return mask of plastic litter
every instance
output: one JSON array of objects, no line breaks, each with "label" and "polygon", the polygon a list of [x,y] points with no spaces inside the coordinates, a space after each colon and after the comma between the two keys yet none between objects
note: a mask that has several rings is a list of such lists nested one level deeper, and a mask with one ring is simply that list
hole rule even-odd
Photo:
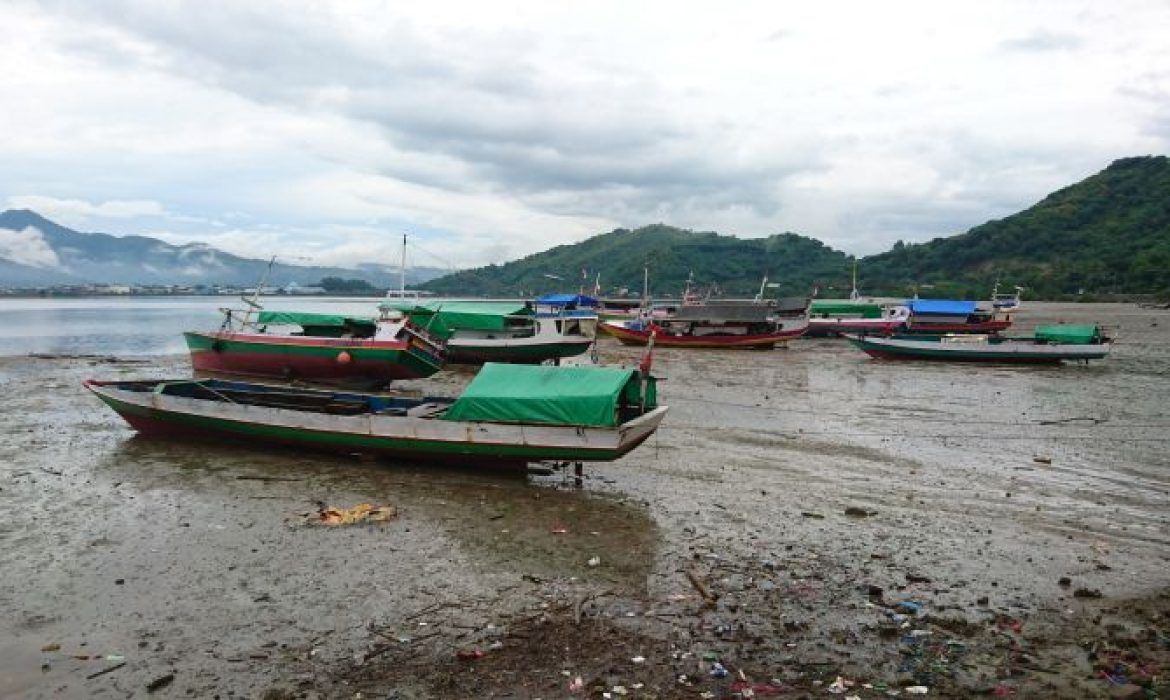
[{"label": "plastic litter", "polygon": [[909,686],[903,689],[909,694],[912,695],[925,695],[929,693],[929,688],[926,686]]},{"label": "plastic litter", "polygon": [[594,567],[598,566],[601,562],[600,556],[595,556],[590,558],[587,563],[589,567]]},{"label": "plastic litter", "polygon": [[360,503],[348,509],[323,506],[313,515],[309,519],[309,523],[330,526],[342,526],[365,522],[384,522],[396,518],[398,514],[395,506],[388,504],[380,506],[375,506],[369,503]]},{"label": "plastic litter", "polygon": [[908,613],[916,613],[921,610],[922,604],[912,601],[902,601],[897,604],[898,609]]},{"label": "plastic litter", "polygon": [[708,675],[713,678],[723,678],[727,676],[729,672],[721,663],[717,662],[712,664]]}]

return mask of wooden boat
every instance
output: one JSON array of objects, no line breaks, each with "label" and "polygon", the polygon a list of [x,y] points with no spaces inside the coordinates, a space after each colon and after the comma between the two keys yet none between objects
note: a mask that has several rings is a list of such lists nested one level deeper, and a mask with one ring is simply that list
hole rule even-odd
[{"label": "wooden boat", "polygon": [[535,313],[539,321],[552,318],[555,327],[555,321],[567,322],[578,332],[590,338],[596,338],[599,317],[600,303],[597,298],[582,294],[565,294],[549,294],[538,297],[534,300]]},{"label": "wooden boat", "polygon": [[812,302],[809,308],[809,327],[806,335],[814,337],[832,337],[848,333],[888,335],[904,330],[910,318],[910,308],[901,304],[886,304],[852,301],[821,300]]},{"label": "wooden boat", "polygon": [[674,316],[664,319],[625,321],[608,321],[601,323],[605,331],[627,345],[646,345],[654,334],[656,345],[663,347],[718,348],[744,348],[767,349],[802,335],[808,327],[808,319],[804,317],[785,317],[776,315],[774,307],[760,304],[709,304],[680,306]]},{"label": "wooden boat", "polygon": [[911,299],[905,302],[910,311],[910,317],[905,326],[905,333],[916,334],[983,333],[996,333],[1008,329],[1013,323],[1008,315],[1000,316],[993,310],[979,309],[975,301],[939,299]]},{"label": "wooden boat", "polygon": [[435,301],[419,305],[384,304],[381,308],[398,309],[407,314],[416,324],[444,341],[447,361],[455,363],[503,362],[537,364],[542,362],[580,355],[586,352],[594,342],[595,314],[585,317],[569,314],[538,314],[531,305],[519,302]]},{"label": "wooden boat", "polygon": [[486,364],[459,398],[414,397],[308,389],[217,379],[86,381],[84,385],[137,430],[145,434],[250,443],[270,443],[329,451],[387,455],[404,459],[474,465],[518,465],[539,460],[612,461],[634,449],[656,430],[668,408],[656,405],[655,378],[634,369],[500,365]]},{"label": "wooden boat", "polygon": [[1111,350],[1113,340],[1103,334],[1099,326],[1076,324],[1038,326],[1033,337],[1009,337],[987,334],[905,335],[887,337],[846,335],[852,343],[872,357],[880,359],[910,359],[1006,363],[1059,363],[1065,361],[1085,361],[1105,358]]},{"label": "wooden boat", "polygon": [[185,332],[184,336],[190,352],[193,368],[198,372],[257,377],[381,385],[394,380],[427,377],[441,369],[445,361],[444,350],[440,342],[401,314],[385,313],[378,319],[325,314],[260,310],[254,321],[248,313],[238,322],[233,320],[234,311],[225,309],[226,319],[220,330],[212,332]]},{"label": "wooden boat", "polygon": [[992,307],[997,311],[1003,313],[1011,313],[1019,310],[1022,304],[1021,297],[1025,287],[1015,286],[1013,292],[1007,293],[1001,293],[999,290],[999,281],[997,280],[992,292]]}]

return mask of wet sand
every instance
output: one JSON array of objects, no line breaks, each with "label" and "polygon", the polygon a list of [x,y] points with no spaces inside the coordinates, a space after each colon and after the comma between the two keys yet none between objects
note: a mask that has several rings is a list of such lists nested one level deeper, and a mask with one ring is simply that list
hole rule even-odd
[{"label": "wet sand", "polygon": [[[839,678],[845,696],[878,697],[924,685],[932,696],[1108,697],[1170,692],[1163,677],[1170,660],[1170,400],[1170,313],[1122,305],[1032,305],[1018,319],[1022,329],[1049,320],[1100,321],[1121,326],[1115,354],[1099,364],[1042,367],[876,362],[839,340],[803,340],[772,352],[659,350],[660,400],[672,409],[658,435],[618,463],[589,465],[579,491],[565,475],[529,476],[387,463],[351,457],[140,439],[79,385],[86,376],[185,376],[187,358],[0,358],[0,382],[7,398],[0,423],[0,606],[12,613],[0,619],[0,697],[144,696],[150,683],[174,677],[153,694],[200,697],[553,697],[586,696],[668,697],[823,696]],[[305,523],[320,503],[347,508],[360,502],[392,503],[400,515],[388,523],[330,529]],[[470,374],[455,370],[413,386],[455,393]],[[640,351],[603,340],[602,361],[633,363]]]}]

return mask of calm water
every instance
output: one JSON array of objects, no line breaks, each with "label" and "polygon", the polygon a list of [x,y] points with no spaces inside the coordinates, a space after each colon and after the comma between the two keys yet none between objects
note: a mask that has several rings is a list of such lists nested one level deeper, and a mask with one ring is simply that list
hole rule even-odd
[{"label": "calm water", "polygon": [[[186,352],[181,332],[191,330],[214,330],[222,320],[221,307],[244,308],[236,297],[220,297],[142,297],[130,298],[0,299],[0,356],[26,355],[32,353],[124,355],[164,355]],[[292,309],[304,311],[346,313],[369,316],[375,314],[379,298],[273,298],[263,300],[267,309]]]}]

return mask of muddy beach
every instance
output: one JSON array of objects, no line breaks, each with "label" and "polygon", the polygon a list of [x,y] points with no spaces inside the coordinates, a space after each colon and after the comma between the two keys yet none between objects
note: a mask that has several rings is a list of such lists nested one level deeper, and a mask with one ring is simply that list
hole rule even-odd
[{"label": "muddy beach", "polygon": [[[877,362],[837,340],[803,340],[773,351],[657,351],[660,400],[672,408],[657,436],[618,463],[587,465],[581,490],[567,474],[524,475],[398,464],[341,456],[140,439],[80,386],[85,377],[187,375],[186,356],[0,357],[0,385],[5,391],[0,450],[0,696],[23,697],[603,697],[910,697],[926,689],[926,697],[1166,697],[1170,686],[1170,313],[1127,306],[1032,304],[1019,317],[1021,328],[1053,320],[1105,322],[1121,328],[1113,357],[1087,366],[1017,367]],[[395,506],[393,520],[330,529],[310,522],[320,505],[348,507],[364,502]],[[468,380],[467,371],[448,371],[412,386],[454,393]],[[602,362],[633,363],[640,353],[608,339],[601,343]]]}]

